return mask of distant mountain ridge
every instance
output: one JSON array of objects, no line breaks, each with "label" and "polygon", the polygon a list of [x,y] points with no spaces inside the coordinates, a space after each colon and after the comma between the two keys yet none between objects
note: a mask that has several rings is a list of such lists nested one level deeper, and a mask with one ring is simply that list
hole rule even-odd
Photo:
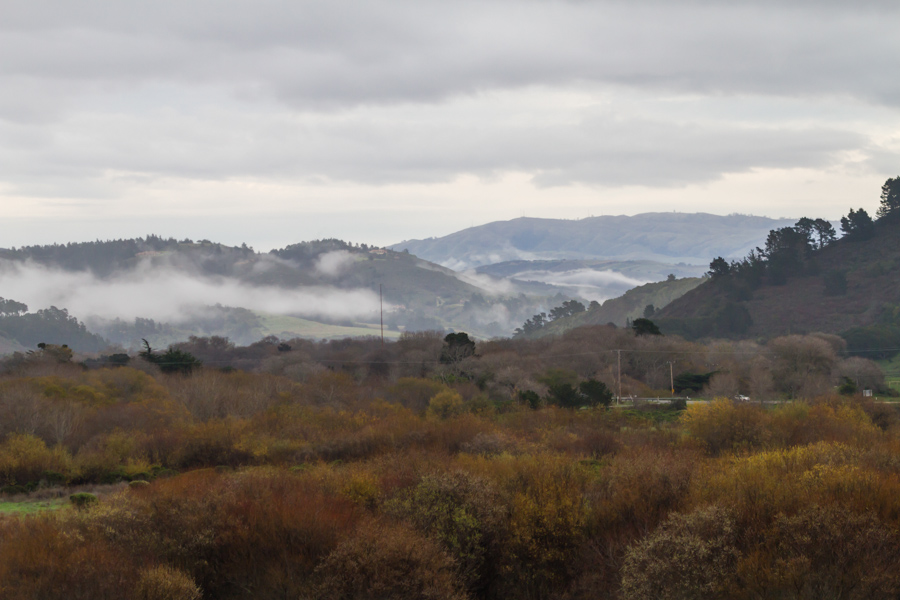
[{"label": "distant mountain ridge", "polygon": [[388,247],[398,251],[407,250],[418,257],[457,270],[470,269],[485,265],[517,260],[602,259],[631,260],[648,260],[666,263],[708,264],[714,257],[736,258],[744,256],[752,249],[763,244],[770,230],[793,225],[797,219],[781,219],[735,214],[725,216],[682,212],[592,217],[579,220],[545,219],[523,217],[507,221],[499,221],[465,229],[443,237],[420,240],[408,240]]}]

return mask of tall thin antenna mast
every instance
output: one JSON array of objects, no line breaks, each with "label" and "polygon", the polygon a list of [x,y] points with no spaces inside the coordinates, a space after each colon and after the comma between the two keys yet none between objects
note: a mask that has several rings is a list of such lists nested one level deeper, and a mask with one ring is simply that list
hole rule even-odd
[{"label": "tall thin antenna mast", "polygon": [[380,312],[381,336],[381,346],[384,347],[384,339],[383,316],[383,285],[379,283]]},{"label": "tall thin antenna mast", "polygon": [[617,398],[617,405],[621,400],[621,350],[615,350],[617,353],[617,385],[618,389]]}]

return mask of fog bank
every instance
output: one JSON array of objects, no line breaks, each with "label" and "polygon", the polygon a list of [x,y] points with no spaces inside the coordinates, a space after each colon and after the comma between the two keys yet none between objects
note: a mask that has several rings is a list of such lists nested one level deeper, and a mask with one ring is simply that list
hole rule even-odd
[{"label": "fog bank", "polygon": [[89,272],[69,272],[37,265],[0,261],[0,296],[26,303],[31,311],[53,306],[64,308],[81,320],[93,317],[129,320],[139,317],[175,323],[189,319],[200,307],[218,304],[277,314],[289,314],[313,318],[352,319],[370,315],[378,310],[378,294],[369,290],[361,289],[351,290],[317,286],[288,289],[271,286],[250,286],[232,278],[212,278],[190,274],[170,268],[144,265],[132,271],[101,280]]}]

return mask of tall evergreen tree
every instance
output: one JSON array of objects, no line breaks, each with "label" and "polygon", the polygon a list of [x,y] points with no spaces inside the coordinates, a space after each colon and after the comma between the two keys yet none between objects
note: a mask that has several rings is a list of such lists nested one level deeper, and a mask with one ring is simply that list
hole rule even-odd
[{"label": "tall evergreen tree", "polygon": [[883,185],[880,198],[881,202],[876,214],[879,219],[891,216],[896,217],[900,212],[900,176],[887,179]]}]

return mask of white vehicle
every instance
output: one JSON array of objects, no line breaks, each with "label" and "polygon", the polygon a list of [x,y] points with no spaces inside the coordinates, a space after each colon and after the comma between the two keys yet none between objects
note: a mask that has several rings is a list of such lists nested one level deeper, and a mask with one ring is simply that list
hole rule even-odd
[{"label": "white vehicle", "polygon": [[734,400],[736,401],[743,402],[750,401],[750,397],[743,395],[737,394],[739,395],[734,396]]}]

